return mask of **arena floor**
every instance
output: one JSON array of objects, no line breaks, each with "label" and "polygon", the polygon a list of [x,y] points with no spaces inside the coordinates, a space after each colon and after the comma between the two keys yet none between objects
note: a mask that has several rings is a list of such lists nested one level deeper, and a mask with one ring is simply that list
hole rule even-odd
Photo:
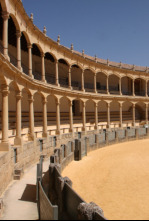
[{"label": "arena floor", "polygon": [[139,141],[134,141],[115,145],[103,148],[93,152],[89,153],[87,157],[83,158],[83,160],[79,162],[72,162],[63,172],[62,176],[68,176],[73,182],[73,187],[81,196],[87,203],[92,201],[99,205],[104,211],[105,217],[110,220],[149,220],[149,140],[141,140]]}]

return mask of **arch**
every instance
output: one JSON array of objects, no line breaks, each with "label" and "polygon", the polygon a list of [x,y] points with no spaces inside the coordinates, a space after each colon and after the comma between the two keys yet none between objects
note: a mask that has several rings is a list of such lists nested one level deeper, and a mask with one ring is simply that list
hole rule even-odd
[{"label": "arch", "polygon": [[95,90],[94,85],[95,87],[94,83],[94,80],[95,72],[93,72],[89,69],[85,69],[84,74],[84,87],[86,92],[94,92]]},{"label": "arch", "polygon": [[15,82],[17,81],[11,81],[9,84],[9,88],[12,88],[13,87],[17,93],[18,90],[18,92],[21,91],[19,85]]},{"label": "arch", "polygon": [[21,32],[24,34],[24,35],[27,42],[27,44],[31,44],[30,38],[28,34],[24,31]]},{"label": "arch", "polygon": [[97,72],[96,76],[97,88],[97,92],[100,93],[106,93],[107,91],[107,75],[103,72]]},{"label": "arch", "polygon": [[56,60],[52,53],[47,52],[45,55],[45,76],[47,83],[51,84],[55,84],[56,80],[56,64],[55,62]]},{"label": "arch", "polygon": [[42,64],[41,53],[41,49],[38,44],[33,44],[32,47],[32,72],[34,76],[34,77],[36,80],[40,80],[41,82],[42,78]]},{"label": "arch", "polygon": [[69,67],[70,67],[68,63],[65,59],[59,59],[58,62],[59,79],[60,86],[63,87],[68,88],[69,86],[68,80],[69,81],[68,77],[69,71]]},{"label": "arch", "polygon": [[86,70],[90,71],[95,74],[97,72],[93,69],[94,68],[88,67],[84,69],[84,73]]},{"label": "arch", "polygon": [[146,81],[143,79],[139,77],[135,79],[134,83],[135,85],[134,84],[135,90],[135,95],[138,96],[145,96],[146,86]]},{"label": "arch", "polygon": [[128,76],[123,76],[121,80],[122,90],[122,94],[125,95],[131,96],[133,94],[132,87],[132,78]]},{"label": "arch", "polygon": [[15,25],[16,29],[16,30],[21,32],[21,30],[20,25],[16,17],[16,16],[11,13],[10,12],[10,17],[11,17]]},{"label": "arch", "polygon": [[120,79],[117,75],[113,74],[112,73],[109,77],[109,92],[112,94],[119,94],[120,87],[119,86],[119,79]]},{"label": "arch", "polygon": [[98,112],[99,114],[98,115],[100,124],[100,128],[106,129],[107,127],[107,102],[103,100],[101,100],[100,102],[99,100],[98,108]]},{"label": "arch", "polygon": [[71,68],[74,66],[76,66],[82,70],[83,70],[83,66],[82,65],[75,62],[71,64]]},{"label": "arch", "polygon": [[25,33],[27,32],[22,32],[21,39],[21,66],[23,70],[23,71],[27,76],[29,73],[29,60],[28,49],[29,39],[27,34]]},{"label": "arch", "polygon": [[81,90],[82,88],[82,70],[84,69],[80,69],[82,68],[78,65],[74,64],[71,66],[71,84],[73,89],[76,90]]},{"label": "arch", "polygon": [[54,53],[48,51],[46,52],[45,53],[45,57],[46,55],[46,54],[50,54],[56,62],[57,60],[57,58]]},{"label": "arch", "polygon": [[9,4],[8,0],[0,0],[0,3],[2,7],[3,11],[9,12]]},{"label": "arch", "polygon": [[65,59],[64,58],[60,58],[59,57],[58,62],[62,63],[61,62],[65,64],[66,65],[70,66],[69,62]]},{"label": "arch", "polygon": [[68,125],[65,131],[65,133],[69,133],[69,123],[70,125],[69,110],[70,110],[69,107],[69,102],[68,98],[64,96],[64,98],[63,96],[60,100],[60,117],[61,125]]}]

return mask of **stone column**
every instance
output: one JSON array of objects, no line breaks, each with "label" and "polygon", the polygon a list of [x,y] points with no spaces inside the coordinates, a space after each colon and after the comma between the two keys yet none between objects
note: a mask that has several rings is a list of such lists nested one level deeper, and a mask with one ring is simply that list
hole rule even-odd
[{"label": "stone column", "polygon": [[70,127],[69,132],[72,133],[73,133],[73,113],[72,109],[73,105],[73,101],[69,101],[70,114],[69,112],[70,116]]},{"label": "stone column", "polygon": [[8,112],[8,101],[9,87],[6,85],[2,85],[2,143],[0,145],[0,151],[8,151],[9,149],[9,145],[8,130],[8,121],[9,117]]},{"label": "stone column", "polygon": [[123,104],[122,103],[118,104],[120,105],[120,128],[123,128],[123,111],[122,113],[123,108]]},{"label": "stone column", "polygon": [[10,60],[10,59],[8,55],[8,25],[9,13],[5,12],[4,11],[2,15],[3,21],[3,49],[4,51],[3,52],[6,59]]},{"label": "stone column", "polygon": [[97,76],[96,73],[95,75],[94,73],[94,92],[97,93],[97,78],[96,80]]},{"label": "stone column", "polygon": [[135,80],[133,78],[132,82],[133,80],[133,87],[132,85],[133,91],[133,96],[135,96]]},{"label": "stone column", "polygon": [[148,123],[148,103],[146,103],[146,123],[148,126],[149,121]]},{"label": "stone column", "polygon": [[42,103],[43,101],[43,137],[47,138],[48,137],[47,124],[48,120],[47,119],[47,98],[43,98]]},{"label": "stone column", "polygon": [[42,81],[45,82],[46,81],[45,78],[45,59],[44,61],[45,54],[43,53],[41,53],[42,65]]},{"label": "stone column", "polygon": [[98,103],[95,103],[95,130],[98,130],[99,129],[98,124]]},{"label": "stone column", "polygon": [[107,76],[107,94],[111,94],[109,92],[109,76]]},{"label": "stone column", "polygon": [[119,92],[121,96],[122,94],[122,86],[121,77],[119,80]]},{"label": "stone column", "polygon": [[135,104],[133,104],[133,127],[135,127]]},{"label": "stone column", "polygon": [[56,86],[60,87],[59,80],[59,76],[58,65],[58,61],[56,61]]},{"label": "stone column", "polygon": [[32,79],[33,78],[32,69],[32,45],[30,44],[28,44],[28,49],[29,63],[29,75]]},{"label": "stone column", "polygon": [[14,143],[16,145],[22,145],[21,131],[22,119],[21,104],[22,95],[21,92],[18,92],[16,95],[16,137]]},{"label": "stone column", "polygon": [[111,128],[110,115],[110,103],[107,103],[107,128],[110,129]]},{"label": "stone column", "polygon": [[146,82],[146,97],[148,97],[148,79]]},{"label": "stone column", "polygon": [[82,91],[85,92],[84,83],[84,70],[82,70]]},{"label": "stone column", "polygon": [[83,102],[83,113],[82,111],[83,117],[83,126],[82,131],[86,132],[86,102],[83,101],[82,104]]},{"label": "stone column", "polygon": [[71,77],[71,67],[69,67],[68,79],[69,83],[69,89],[72,90],[72,86]]},{"label": "stone column", "polygon": [[57,118],[56,116],[57,125],[57,129],[56,134],[59,135],[61,134],[60,127],[60,102],[58,99],[56,103],[57,109],[56,114]]},{"label": "stone column", "polygon": [[21,32],[19,31],[16,32],[17,40],[17,68],[21,71],[22,71],[21,62]]},{"label": "stone column", "polygon": [[30,127],[30,131],[29,140],[31,140],[31,141],[35,140],[34,127],[34,102],[33,95],[29,95],[29,117]]}]

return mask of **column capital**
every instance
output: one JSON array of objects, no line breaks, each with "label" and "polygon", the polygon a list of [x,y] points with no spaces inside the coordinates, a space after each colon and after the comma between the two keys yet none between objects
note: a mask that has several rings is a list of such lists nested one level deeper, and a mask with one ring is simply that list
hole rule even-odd
[{"label": "column capital", "polygon": [[47,104],[48,102],[46,97],[43,97],[42,100],[43,104]]},{"label": "column capital", "polygon": [[45,56],[45,53],[42,52],[40,53],[42,58],[46,57]]},{"label": "column capital", "polygon": [[2,17],[4,20],[8,20],[10,15],[8,12],[2,12]]},{"label": "column capital", "polygon": [[28,97],[28,101],[31,103],[35,102],[34,101],[33,95],[29,95]]},{"label": "column capital", "polygon": [[98,106],[98,103],[94,103],[94,105],[97,109]]},{"label": "column capital", "polygon": [[22,92],[18,91],[20,92],[16,92],[16,98],[17,100],[21,100],[22,98]]},{"label": "column capital", "polygon": [[2,88],[1,91],[3,96],[8,96],[9,94],[9,86],[5,85],[2,85],[1,88]]},{"label": "column capital", "polygon": [[83,105],[83,107],[86,107],[86,102],[82,101]]},{"label": "column capital", "polygon": [[60,105],[60,100],[57,100],[56,103],[56,105]]},{"label": "column capital", "polygon": [[32,44],[28,43],[27,46],[28,49],[32,49]]},{"label": "column capital", "polygon": [[22,34],[18,29],[16,32],[16,34],[17,38],[21,38]]},{"label": "column capital", "polygon": [[69,102],[69,106],[72,106],[73,105],[73,101],[71,100],[67,101]]}]

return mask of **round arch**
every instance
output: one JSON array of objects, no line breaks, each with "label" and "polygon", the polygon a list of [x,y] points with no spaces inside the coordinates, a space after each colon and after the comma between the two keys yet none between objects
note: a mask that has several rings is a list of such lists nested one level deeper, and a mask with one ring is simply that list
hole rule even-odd
[{"label": "round arch", "polygon": [[45,76],[47,83],[51,84],[55,84],[56,82],[56,60],[52,53],[47,52],[46,54],[45,52]]},{"label": "round arch", "polygon": [[120,90],[119,82],[120,78],[118,75],[112,74],[109,76],[109,90],[110,94],[119,94]]},{"label": "round arch", "polygon": [[89,69],[85,69],[84,72],[84,87],[86,92],[94,92],[95,90],[94,80],[95,72],[94,72]]},{"label": "round arch", "polygon": [[75,64],[74,63],[71,67],[71,84],[73,89],[76,90],[81,90],[82,88],[82,70],[80,66]]},{"label": "round arch", "polygon": [[146,86],[146,81],[143,79],[139,77],[140,78],[136,78],[134,82],[135,86],[134,84],[135,91],[135,95],[138,96],[145,96]]},{"label": "round arch", "polygon": [[69,67],[70,67],[68,62],[64,59],[59,59],[58,61],[58,65],[59,79],[59,83],[61,87],[62,87],[68,88],[69,86],[69,82],[68,84],[69,80],[68,76],[69,72]]},{"label": "round arch", "polygon": [[42,78],[42,64],[41,53],[42,53],[41,49],[38,44],[33,44],[32,47],[32,70],[34,77],[36,80],[40,80],[41,82]]},{"label": "round arch", "polygon": [[103,72],[97,72],[96,76],[97,82],[97,92],[100,93],[106,93],[107,91],[107,74],[106,74]]},{"label": "round arch", "polygon": [[132,91],[132,78],[131,78],[128,76],[123,76],[121,80],[122,88],[122,93],[123,95],[127,95],[131,96],[133,92]]}]

